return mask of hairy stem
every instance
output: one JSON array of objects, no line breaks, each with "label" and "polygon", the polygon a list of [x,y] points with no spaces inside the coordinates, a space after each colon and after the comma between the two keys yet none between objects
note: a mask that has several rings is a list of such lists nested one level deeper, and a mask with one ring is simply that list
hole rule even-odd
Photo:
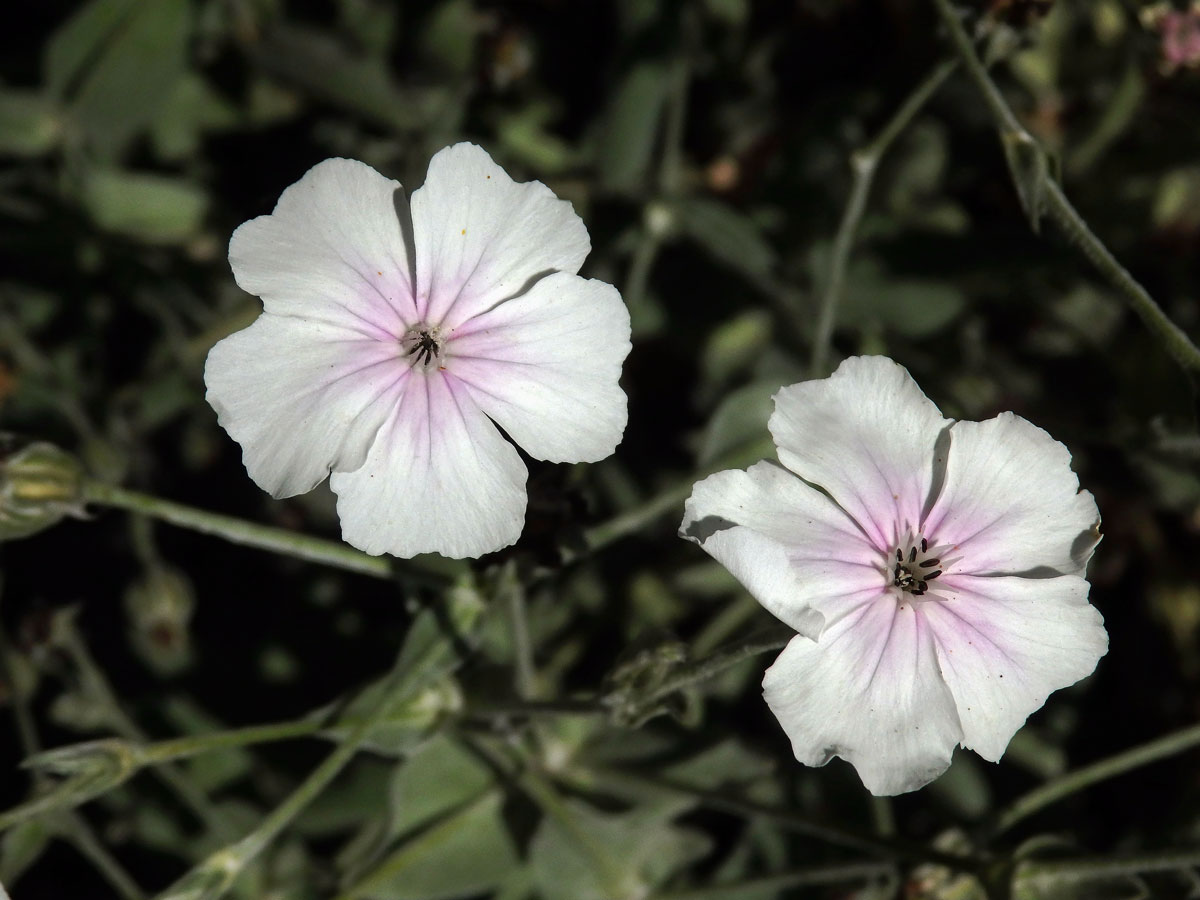
[{"label": "hairy stem", "polygon": [[382,579],[392,578],[394,573],[415,580],[426,581],[442,587],[458,566],[453,561],[425,557],[401,569],[389,558],[371,556],[339,542],[310,536],[275,527],[261,525],[234,517],[202,510],[110,484],[90,480],[85,483],[85,498],[87,502],[139,513],[177,526],[219,537],[230,542]]},{"label": "hairy stem", "polygon": [[1110,879],[1117,876],[1200,868],[1200,849],[1195,847],[1136,854],[1076,859],[1037,861],[1023,863],[1018,872],[1018,881],[1035,881],[1044,886],[1097,879]]},{"label": "hairy stem", "polygon": [[1024,795],[998,813],[991,831],[992,836],[999,835],[1029,816],[1066,797],[1083,790],[1092,785],[1148,764],[1188,750],[1200,745],[1200,725],[1195,725],[1169,734],[1066,774]]},{"label": "hairy stem", "polygon": [[[1125,298],[1129,305],[1181,366],[1190,373],[1200,373],[1200,348],[1168,317],[1145,289],[1116,259],[1090,228],[1064,194],[1059,184],[1047,171],[1040,176],[1036,191],[1038,202],[1030,212],[1034,219],[1044,211],[1059,226],[1095,267]],[[1044,160],[1044,152],[1033,136],[1021,125],[987,71],[949,0],[932,1],[968,74],[975,83],[1001,131],[1002,137],[1007,144],[1024,146]]]}]

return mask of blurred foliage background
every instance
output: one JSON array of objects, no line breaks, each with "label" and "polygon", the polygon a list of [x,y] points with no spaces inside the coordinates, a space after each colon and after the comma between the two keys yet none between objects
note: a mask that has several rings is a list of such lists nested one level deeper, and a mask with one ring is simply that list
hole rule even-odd
[{"label": "blurred foliage background", "polygon": [[[529,522],[517,547],[450,572],[483,605],[467,646],[445,639],[454,661],[412,695],[387,734],[377,734],[328,789],[253,861],[232,896],[430,900],[453,897],[981,897],[979,886],[936,869],[881,865],[878,856],[811,832],[808,816],[857,834],[982,847],[989,815],[1068,769],[1193,723],[1200,716],[1200,492],[1194,394],[1186,377],[1120,298],[1050,226],[1032,233],[1011,181],[994,126],[970,81],[956,71],[901,134],[881,162],[847,271],[826,371],[812,371],[819,298],[827,280],[832,241],[852,186],[850,158],[950,50],[928,0],[64,0],[20,4],[22,24],[0,30],[0,426],[76,454],[93,478],[258,522],[336,537],[332,498],[326,489],[274,502],[247,479],[238,451],[203,400],[202,361],[215,341],[252,321],[261,306],[233,284],[225,242],[238,223],[269,211],[285,186],[329,155],[362,159],[411,189],[419,185],[431,154],[461,139],[478,141],[518,180],[539,179],[573,202],[593,236],[585,273],[622,289],[635,328],[624,382],[631,424],[615,457],[588,468],[531,464]],[[863,792],[850,766],[800,767],[758,693],[769,655],[754,655],[647,708],[620,702],[773,624],[718,564],[675,536],[684,496],[698,473],[731,458],[763,456],[771,394],[778,386],[825,373],[849,353],[887,353],[905,365],[948,416],[984,418],[1010,408],[1050,431],[1072,450],[1082,483],[1097,495],[1106,535],[1092,566],[1093,602],[1104,612],[1112,648],[1087,682],[1053,696],[995,766],[960,752],[947,776],[914,795],[876,802]],[[110,735],[159,739],[301,718],[379,678],[451,595],[421,572],[448,570],[399,567],[393,580],[372,580],[102,509],[1,548],[0,807],[28,798],[34,781],[17,767],[34,750]],[[1197,333],[1200,254],[1200,16],[1186,3],[1143,6],[1133,0],[975,0],[961,8],[971,26],[986,24],[1006,45],[994,76],[1027,127],[1053,152],[1066,190],[1095,231],[1186,331]],[[25,819],[0,838],[0,880],[18,900],[154,896],[212,851],[255,827],[330,750],[310,737],[207,754],[141,774],[74,812]],[[991,841],[1040,853],[1115,853],[1200,841],[1200,771],[1195,753],[1094,785]],[[1197,896],[1187,869],[1122,878],[1102,890],[1023,886],[1020,896]]]}]

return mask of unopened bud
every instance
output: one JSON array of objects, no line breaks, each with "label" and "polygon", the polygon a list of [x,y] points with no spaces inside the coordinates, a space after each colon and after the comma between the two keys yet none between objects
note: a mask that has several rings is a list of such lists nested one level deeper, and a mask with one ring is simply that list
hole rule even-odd
[{"label": "unopened bud", "polygon": [[77,459],[54,445],[44,442],[26,442],[12,434],[0,433],[0,540],[10,540],[29,536],[53,525],[66,515],[83,516],[83,469]]},{"label": "unopened bud", "polygon": [[113,789],[126,781],[145,764],[145,754],[140,746],[120,739],[113,738],[85,742],[42,752],[29,757],[22,763],[23,767],[58,776],[65,780],[54,790],[57,795],[53,805],[76,806]]}]

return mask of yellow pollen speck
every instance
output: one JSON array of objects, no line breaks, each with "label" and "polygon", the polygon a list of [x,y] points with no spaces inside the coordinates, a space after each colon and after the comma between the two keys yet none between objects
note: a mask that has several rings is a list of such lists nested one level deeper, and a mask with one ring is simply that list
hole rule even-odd
[{"label": "yellow pollen speck", "polygon": [[464,235],[466,234],[466,230],[464,227],[461,231],[461,234]]},{"label": "yellow pollen speck", "polygon": [[382,276],[382,272],[381,271],[377,271],[377,275]]}]

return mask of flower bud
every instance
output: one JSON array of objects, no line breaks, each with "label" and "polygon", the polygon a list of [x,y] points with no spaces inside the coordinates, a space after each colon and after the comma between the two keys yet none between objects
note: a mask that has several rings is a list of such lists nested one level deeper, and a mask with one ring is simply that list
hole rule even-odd
[{"label": "flower bud", "polygon": [[14,435],[3,433],[0,437],[0,541],[30,536],[55,524],[66,515],[83,516],[83,468],[75,458],[52,444],[38,441],[26,442]]},{"label": "flower bud", "polygon": [[113,789],[126,781],[145,764],[145,754],[140,746],[120,739],[110,738],[75,744],[38,753],[24,760],[23,767],[58,776],[64,779],[56,788],[53,806],[76,806]]}]

